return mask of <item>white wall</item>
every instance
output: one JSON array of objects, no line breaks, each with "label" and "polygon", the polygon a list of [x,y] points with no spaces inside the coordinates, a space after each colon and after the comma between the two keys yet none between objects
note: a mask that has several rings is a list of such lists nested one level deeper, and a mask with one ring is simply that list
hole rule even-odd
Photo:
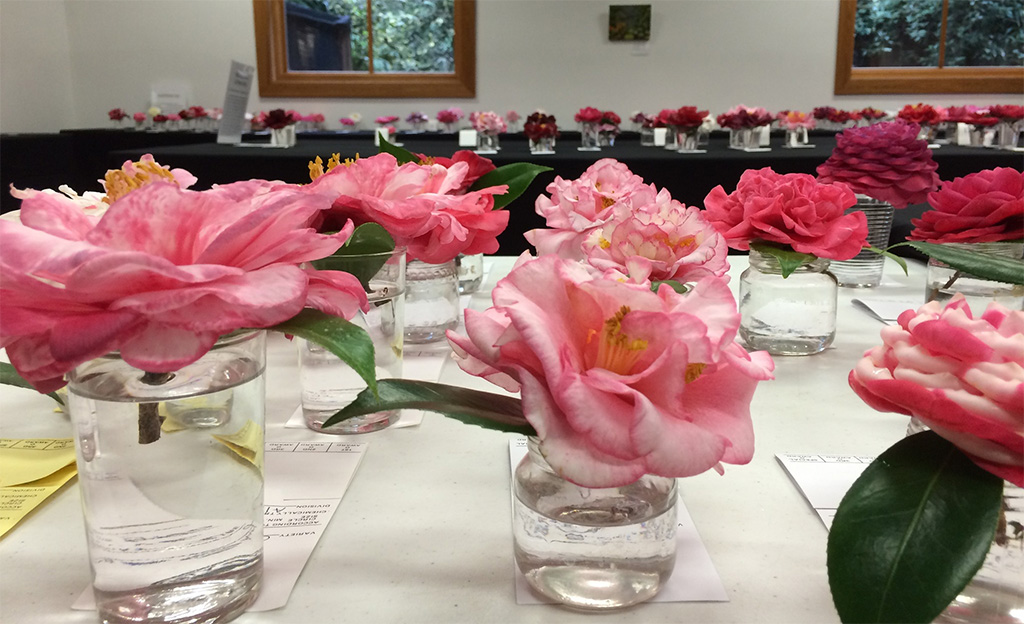
[{"label": "white wall", "polygon": [[[1019,95],[833,96],[832,91],[839,0],[654,0],[652,37],[644,55],[635,55],[637,44],[608,42],[606,37],[608,0],[477,0],[477,97],[473,100],[435,99],[260,99],[254,86],[250,110],[266,110],[279,107],[326,114],[329,127],[337,127],[337,119],[354,111],[368,118],[384,114],[406,115],[416,109],[430,114],[454,104],[466,110],[529,111],[542,107],[569,126],[577,108],[590,105],[627,115],[634,110],[654,111],[691,104],[719,113],[737,104],[803,110],[817,106],[894,108],[921,101],[937,104],[1018,102]],[[5,132],[108,125],[105,112],[117,106],[132,112],[146,109],[152,81],[181,79],[191,84],[196,104],[221,106],[230,59],[256,64],[251,0],[0,0],[3,40],[0,62],[0,130]]]},{"label": "white wall", "polygon": [[75,92],[72,87],[70,61],[71,57],[65,3],[57,0],[0,0],[0,132],[45,132],[71,126],[75,123]]}]

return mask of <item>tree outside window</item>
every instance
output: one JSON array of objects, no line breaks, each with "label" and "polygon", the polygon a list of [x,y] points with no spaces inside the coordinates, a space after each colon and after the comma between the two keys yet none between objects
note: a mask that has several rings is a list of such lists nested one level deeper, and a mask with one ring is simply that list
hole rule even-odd
[{"label": "tree outside window", "polygon": [[836,93],[937,93],[941,92],[1016,93],[1024,92],[1024,4],[1019,0],[841,0],[836,79]]}]

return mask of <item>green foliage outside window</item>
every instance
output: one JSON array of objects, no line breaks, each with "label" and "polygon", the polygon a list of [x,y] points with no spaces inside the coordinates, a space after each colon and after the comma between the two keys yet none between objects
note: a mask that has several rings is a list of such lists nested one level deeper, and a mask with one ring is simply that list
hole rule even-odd
[{"label": "green foliage outside window", "polygon": [[[854,67],[938,67],[943,0],[858,0],[855,35]],[[1024,66],[1024,4],[1019,0],[949,0],[944,67]]]},{"label": "green foliage outside window", "polygon": [[[454,0],[372,0],[373,72],[440,73],[454,72]],[[335,15],[348,15],[351,19],[352,71],[369,71],[369,55],[367,29],[366,0],[288,0],[296,4]]]}]

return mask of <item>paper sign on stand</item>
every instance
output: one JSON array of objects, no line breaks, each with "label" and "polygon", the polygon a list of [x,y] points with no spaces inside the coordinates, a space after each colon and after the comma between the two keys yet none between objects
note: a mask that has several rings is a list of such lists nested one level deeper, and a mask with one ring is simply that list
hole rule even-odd
[{"label": "paper sign on stand", "polygon": [[830,529],[836,511],[842,498],[867,466],[873,461],[874,457],[805,454],[780,454],[776,457],[826,527]]},{"label": "paper sign on stand", "polygon": [[254,67],[232,60],[225,96],[222,116],[219,124],[217,140],[217,144],[240,144],[242,140],[243,126],[252,82],[255,71]]},{"label": "paper sign on stand", "polygon": [[72,439],[0,439],[0,538],[76,474],[74,443]]},{"label": "paper sign on stand", "polygon": [[667,128],[654,128],[654,145],[657,146],[663,147],[666,145],[667,135]]}]

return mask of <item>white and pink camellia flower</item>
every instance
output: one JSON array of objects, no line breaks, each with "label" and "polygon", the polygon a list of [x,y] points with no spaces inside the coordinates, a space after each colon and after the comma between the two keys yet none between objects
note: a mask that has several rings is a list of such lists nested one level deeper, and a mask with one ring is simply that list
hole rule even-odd
[{"label": "white and pink camellia flower", "polygon": [[[558,176],[546,189],[550,196],[540,195],[535,204],[536,212],[545,218],[547,229],[537,229],[526,232],[525,237],[536,249],[539,255],[554,254],[571,259],[583,259],[582,244],[593,230],[603,225],[614,216],[614,205],[629,200],[634,193],[643,192],[648,194],[640,203],[654,203],[658,194],[652,185],[647,185],[641,177],[632,173],[626,165],[614,159],[601,159],[594,163],[577,180],[566,180]],[[667,191],[661,191],[665,196],[661,200],[668,196]]]},{"label": "white and pink camellia flower", "polygon": [[658,199],[667,200],[650,204],[628,206],[629,210],[617,209],[613,218],[602,226],[594,229],[583,243],[583,250],[589,263],[613,278],[628,279],[638,284],[671,280],[682,283],[696,281],[705,277],[723,277],[729,269],[726,241],[705,218],[700,209],[688,206],[659,194]]},{"label": "white and pink camellia flower", "polygon": [[868,350],[849,375],[849,384],[867,404],[880,411],[895,412],[915,416],[934,431],[960,448],[979,466],[1019,486],[1024,487],[1024,312],[1009,309],[992,302],[980,318],[975,318],[962,294],[957,294],[944,308],[940,302],[929,302],[916,311],[908,310],[898,317],[898,326],[883,327],[881,334],[883,344]]},{"label": "white and pink camellia flower", "polygon": [[328,200],[292,189],[270,191],[240,200],[218,191],[188,192],[169,182],[157,182],[133,190],[113,202],[98,222],[71,202],[52,201],[50,194],[39,193],[22,200],[21,223],[0,220],[0,342],[18,372],[42,393],[64,386],[63,374],[83,362],[116,350],[131,365],[150,372],[171,372],[198,359],[211,348],[219,336],[243,328],[264,328],[288,320],[308,306],[349,319],[368,302],[359,281],[349,273],[299,269],[299,264],[333,254],[353,232],[351,223],[335,235],[320,235],[307,225],[331,204]]},{"label": "white and pink camellia flower", "polygon": [[751,461],[754,445],[749,405],[758,381],[772,379],[773,362],[765,352],[748,353],[734,342],[740,318],[728,286],[718,278],[702,279],[684,296],[663,284],[656,293],[646,287],[597,276],[592,268],[551,255],[533,259],[526,253],[492,292],[494,306],[485,311],[465,311],[467,336],[447,333],[461,368],[521,395],[524,415],[537,432],[543,454],[556,473],[584,487],[613,487],[633,482],[645,473],[679,478],[721,468],[720,462],[742,464]]},{"label": "white and pink camellia flower", "polygon": [[455,258],[457,254],[495,253],[498,249],[497,235],[507,227],[509,216],[507,211],[493,209],[494,195],[506,193],[508,186],[502,185],[465,193],[463,182],[470,173],[470,165],[466,162],[454,162],[448,167],[441,164],[398,163],[393,155],[382,153],[369,158],[361,158],[334,167],[303,188],[304,192],[324,196],[333,203],[328,215],[340,224],[350,219],[357,225],[368,222],[377,222],[389,232],[397,245],[407,245],[409,257],[431,263],[442,263]]}]

